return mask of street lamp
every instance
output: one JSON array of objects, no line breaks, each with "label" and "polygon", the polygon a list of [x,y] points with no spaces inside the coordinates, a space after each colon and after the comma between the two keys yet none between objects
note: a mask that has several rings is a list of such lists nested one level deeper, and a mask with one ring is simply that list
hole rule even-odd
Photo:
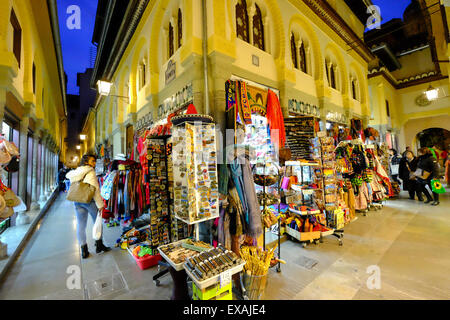
[{"label": "street lamp", "polygon": [[120,98],[126,99],[127,103],[129,103],[129,98],[125,96],[112,95],[110,94],[111,88],[113,85],[113,83],[101,80],[98,80],[97,83],[98,91],[100,95],[105,96],[112,96]]},{"label": "street lamp", "polygon": [[80,134],[80,140],[84,141],[85,139],[86,141],[86,135],[82,134]]},{"label": "street lamp", "polygon": [[425,91],[426,96],[429,101],[436,100],[438,97],[438,89],[433,88],[431,85],[430,85],[427,90],[428,91]]},{"label": "street lamp", "polygon": [[76,147],[77,150],[80,150],[81,148],[80,144],[79,146],[78,144]]}]

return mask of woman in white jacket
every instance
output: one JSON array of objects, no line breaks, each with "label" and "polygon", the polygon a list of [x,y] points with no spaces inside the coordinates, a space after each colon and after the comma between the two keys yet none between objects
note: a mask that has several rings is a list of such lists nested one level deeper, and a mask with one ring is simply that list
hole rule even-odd
[{"label": "woman in white jacket", "polygon": [[[104,208],[104,204],[100,192],[99,184],[95,172],[96,156],[87,154],[88,155],[83,155],[78,168],[67,173],[66,176],[70,181],[71,184],[75,182],[83,180],[83,182],[87,183],[95,187],[95,193],[92,201],[88,204],[84,203],[74,202],[77,220],[77,234],[78,240],[81,246],[82,258],[87,258],[89,255],[86,239],[86,228],[89,213],[95,223],[98,212],[102,212]],[[96,253],[106,252],[110,250],[110,248],[105,246],[101,239],[96,241]]]}]

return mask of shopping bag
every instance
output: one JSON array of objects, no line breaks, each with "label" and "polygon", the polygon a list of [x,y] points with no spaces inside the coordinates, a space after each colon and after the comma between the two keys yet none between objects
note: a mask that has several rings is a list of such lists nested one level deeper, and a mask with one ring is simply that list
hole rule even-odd
[{"label": "shopping bag", "polygon": [[432,179],[431,182],[432,190],[433,192],[438,194],[445,193],[446,191],[442,185],[439,179]]},{"label": "shopping bag", "polygon": [[102,236],[102,217],[100,211],[97,216],[96,220],[93,227],[93,239],[96,240],[100,240]]},{"label": "shopping bag", "polygon": [[399,173],[399,164],[392,164],[391,167],[391,175],[398,175]]}]

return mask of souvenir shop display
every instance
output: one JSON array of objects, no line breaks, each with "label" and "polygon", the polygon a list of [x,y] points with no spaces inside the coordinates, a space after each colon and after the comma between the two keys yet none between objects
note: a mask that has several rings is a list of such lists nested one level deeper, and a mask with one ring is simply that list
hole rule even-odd
[{"label": "souvenir shop display", "polygon": [[[373,144],[367,145],[363,144],[362,139],[355,139],[353,140],[340,142],[335,151],[337,164],[336,169],[340,178],[343,191],[348,197],[345,198],[353,216],[353,211],[362,212],[364,216],[369,209],[379,210],[382,206],[382,202],[390,194],[391,190],[389,179],[379,159],[379,154],[377,151],[377,146]],[[354,206],[351,199],[355,197]]]},{"label": "souvenir shop display", "polygon": [[239,256],[220,245],[216,248],[204,251],[186,259],[184,267],[189,277],[193,280],[192,284],[193,300],[233,300],[232,289],[232,285],[231,276],[242,271],[246,262],[242,260]]},{"label": "souvenir shop display", "polygon": [[182,263],[183,264],[187,258],[197,254],[202,251],[207,250],[212,248],[211,246],[203,242],[198,241],[194,241],[190,239],[184,239],[179,241],[162,246],[161,245],[158,249],[162,256],[167,261],[178,271],[183,269]]},{"label": "souvenir shop display", "polygon": [[334,234],[334,230],[327,226],[326,215],[319,207],[322,203],[323,193],[321,176],[317,174],[318,169],[321,173],[319,163],[296,161],[286,161],[286,171],[284,188],[286,197],[286,202],[289,206],[289,211],[284,222],[288,236],[298,240],[305,248],[307,243],[322,241],[323,237]]},{"label": "souvenir shop display", "polygon": [[140,217],[147,208],[146,199],[146,192],[145,185],[142,183],[143,179],[143,172],[139,163],[126,159],[124,160],[113,160],[108,167],[107,173],[100,181],[101,193],[104,198],[105,205],[105,209],[103,214],[103,218],[108,219],[116,219],[125,227],[130,225],[132,221]]},{"label": "souvenir shop display", "polygon": [[185,123],[184,125],[174,126],[172,136],[174,191],[174,211],[177,218],[189,224],[197,223],[203,221],[215,218],[219,216],[219,200],[218,185],[216,151],[215,128],[214,124]]},{"label": "souvenir shop display", "polygon": [[314,138],[315,134],[318,130],[318,123],[314,117],[296,117],[284,118],[286,133],[286,137],[287,145],[291,151],[291,155],[292,159],[297,160],[301,159],[306,160],[312,160],[311,156],[310,145],[310,139]]},{"label": "souvenir shop display", "polygon": [[[225,221],[230,217],[230,233],[234,242],[241,235],[246,235],[256,246],[258,237],[263,236],[261,247],[266,247],[266,232],[273,232],[277,235],[279,245],[281,235],[280,213],[281,195],[281,179],[282,171],[279,165],[279,150],[284,149],[286,142],[286,132],[283,114],[277,94],[272,90],[268,88],[257,87],[240,80],[236,81],[228,80],[226,84],[226,97],[227,101],[226,114],[226,129],[234,129],[234,145],[227,140],[226,155],[227,164],[220,179],[230,180],[229,186],[225,186],[223,190],[228,193],[229,204],[224,216]],[[232,244],[236,254],[238,247]],[[278,257],[282,254],[278,245]],[[281,271],[279,262],[277,272]],[[269,210],[268,204],[273,204]],[[234,218],[236,212],[238,218]]]},{"label": "souvenir shop display", "polygon": [[314,169],[321,195],[321,197],[317,202],[318,207],[326,214],[326,225],[335,231],[331,234],[337,237],[339,241],[339,245],[343,244],[342,240],[343,236],[343,230],[346,218],[349,214],[349,211],[340,200],[338,193],[338,182],[336,173],[335,148],[333,137],[327,137],[323,134],[318,134],[318,136],[312,140],[312,145],[314,158],[318,161],[319,167]]},{"label": "souvenir shop display", "polygon": [[271,266],[276,246],[268,250],[262,250],[256,247],[243,246],[240,250],[240,257],[246,262],[244,266],[244,278],[243,282],[244,288],[244,295],[251,300],[260,300],[264,294],[267,284],[267,278],[269,267]]},{"label": "souvenir shop display", "polygon": [[168,177],[166,149],[166,143],[165,139],[155,138],[147,138],[147,147],[148,175],[147,182],[149,183],[150,215],[150,220],[152,239],[152,244],[155,248],[163,244],[168,244],[170,241],[170,214],[169,210],[170,198],[168,187]]}]

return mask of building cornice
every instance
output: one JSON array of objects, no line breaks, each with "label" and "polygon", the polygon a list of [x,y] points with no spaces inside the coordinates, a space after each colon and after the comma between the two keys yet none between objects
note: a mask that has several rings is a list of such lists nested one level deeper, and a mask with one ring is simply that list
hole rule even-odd
[{"label": "building cornice", "polygon": [[[109,25],[114,22],[111,20],[113,12],[116,8],[115,1],[107,7],[106,18],[103,27],[101,40],[98,46],[97,55],[97,60],[95,65],[91,82],[91,87],[95,88],[95,81],[101,78],[105,80],[110,81],[128,45],[132,37],[149,2],[149,0],[130,0],[125,12],[117,34],[113,35],[109,35]],[[106,53],[104,46],[107,37],[114,37],[114,41],[111,50]],[[99,70],[99,64],[101,59],[106,59],[106,63],[103,70]],[[107,55],[104,58],[103,55]]]},{"label": "building cornice", "polygon": [[56,0],[47,0],[48,11],[50,19],[52,31],[52,35],[54,44],[57,61],[58,72],[60,83],[62,99],[63,106],[64,112],[65,117],[67,117],[66,89],[65,80],[65,76],[61,48],[61,44],[59,26],[59,22],[57,12],[57,7]]},{"label": "building cornice", "polygon": [[328,2],[324,0],[303,0],[305,4],[333,30],[342,38],[349,47],[357,53],[367,62],[371,61],[376,58],[369,49],[362,39],[360,39],[347,23],[346,23]]}]

